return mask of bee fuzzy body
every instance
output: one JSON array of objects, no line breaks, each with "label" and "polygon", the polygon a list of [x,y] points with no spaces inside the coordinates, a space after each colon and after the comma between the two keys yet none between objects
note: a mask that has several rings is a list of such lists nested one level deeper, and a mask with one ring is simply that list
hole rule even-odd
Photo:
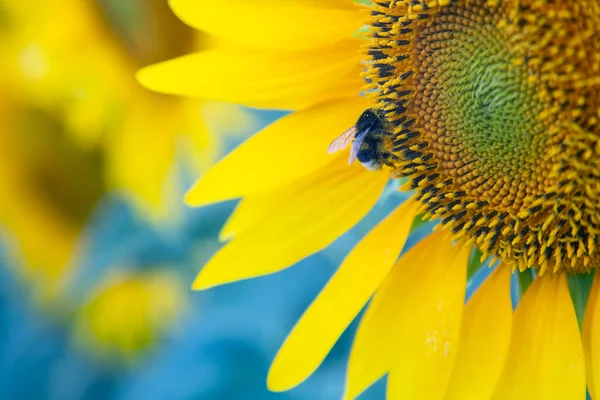
[{"label": "bee fuzzy body", "polygon": [[389,125],[376,109],[367,109],[362,114],[354,126],[347,130],[330,144],[328,151],[331,153],[341,150],[351,145],[349,161],[350,165],[356,158],[366,169],[375,171],[381,169],[383,165],[387,165],[392,166],[391,160],[393,157],[391,153],[386,150],[387,144],[390,140],[391,134],[389,130]]},{"label": "bee fuzzy body", "polygon": [[390,154],[385,149],[385,138],[391,136],[388,132],[388,124],[378,111],[373,109],[366,109],[356,123],[356,131],[361,132],[368,131],[357,155],[357,159],[366,169],[374,171],[381,169],[383,165],[389,165]]},{"label": "bee fuzzy body", "polygon": [[381,144],[381,140],[376,138],[366,137],[362,145],[360,150],[357,155],[357,160],[366,168],[374,171],[382,169],[382,162],[384,158],[384,154],[379,151]]}]

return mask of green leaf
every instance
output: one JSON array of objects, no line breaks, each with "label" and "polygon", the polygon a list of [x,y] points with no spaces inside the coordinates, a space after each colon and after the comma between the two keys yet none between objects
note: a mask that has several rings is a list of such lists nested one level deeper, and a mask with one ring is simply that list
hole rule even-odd
[{"label": "green leaf", "polygon": [[415,217],[410,231],[412,232],[420,227],[426,223],[430,221],[428,220],[423,219],[423,215],[425,214],[420,214],[416,216]]},{"label": "green leaf", "polygon": [[467,275],[469,279],[479,271],[484,265],[486,260],[480,261],[483,254],[477,247],[473,247],[469,259],[467,267]]},{"label": "green leaf", "polygon": [[517,270],[518,291],[519,301],[520,300],[535,278],[535,272],[533,268],[528,268],[522,272]]},{"label": "green leaf", "polygon": [[580,330],[581,330],[586,307],[594,277],[594,273],[589,273],[585,274],[568,275],[568,285],[575,310]]}]

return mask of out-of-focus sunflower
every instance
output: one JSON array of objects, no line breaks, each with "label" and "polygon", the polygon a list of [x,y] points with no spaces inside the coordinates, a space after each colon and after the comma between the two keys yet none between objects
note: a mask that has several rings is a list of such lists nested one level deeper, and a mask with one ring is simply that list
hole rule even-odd
[{"label": "out-of-focus sunflower", "polygon": [[114,274],[106,278],[87,298],[78,314],[75,323],[75,339],[84,347],[104,358],[134,362],[142,354],[153,347],[159,339],[173,327],[181,315],[186,303],[178,277],[172,272],[158,270],[153,272],[127,273]]},{"label": "out-of-focus sunflower", "polygon": [[6,234],[2,238],[10,237],[11,250],[21,256],[17,262],[21,275],[40,285],[43,290],[50,294],[59,288],[63,275],[67,269],[78,234],[84,221],[105,189],[102,177],[103,160],[100,153],[94,150],[82,151],[64,136],[64,131],[60,121],[45,112],[25,106],[11,98],[3,97],[0,101],[0,120],[2,124],[0,135],[3,144],[0,151],[0,221]]},{"label": "out-of-focus sunflower", "polygon": [[[582,340],[567,283],[567,276],[591,272],[600,262],[600,2],[585,0],[377,0],[365,5],[346,0],[293,1],[245,0],[204,1],[172,0],[171,7],[186,23],[223,38],[224,47],[179,58],[142,69],[137,78],[156,91],[234,102],[260,108],[290,109],[294,111],[247,141],[208,172],[189,192],[185,201],[196,206],[239,197],[243,198],[221,235],[231,239],[204,268],[193,285],[196,290],[278,271],[325,247],[359,221],[375,203],[389,179],[403,177],[414,195],[365,236],[345,260],[287,338],[271,368],[267,383],[272,390],[286,390],[300,383],[317,368],[346,327],[371,299],[359,326],[350,356],[345,397],[352,400],[379,378],[388,373],[388,399],[585,399],[586,383],[593,398],[599,398],[600,281],[593,285],[586,312]],[[464,306],[468,259],[473,246],[501,263]],[[444,229],[426,238],[398,259],[415,215],[421,211],[439,222]],[[359,144],[350,151],[365,165],[381,171],[372,173],[359,165],[347,165],[347,154],[329,156],[327,144],[359,119],[349,132]],[[509,290],[511,270],[536,271],[537,277],[512,314]]]},{"label": "out-of-focus sunflower", "polygon": [[[0,185],[0,220],[13,236],[25,258],[23,271],[49,289],[61,280],[70,263],[78,234],[98,199],[108,191],[125,193],[147,215],[158,219],[173,215],[173,193],[176,189],[176,155],[188,155],[197,171],[207,167],[214,158],[219,146],[210,132],[220,121],[207,121],[204,102],[159,95],[141,88],[134,78],[134,72],[140,65],[169,58],[206,45],[205,35],[189,29],[171,13],[164,2],[125,2],[72,0],[2,2],[0,21],[0,89],[2,116],[2,181]],[[247,121],[247,117],[229,106],[227,121]],[[125,32],[115,15],[124,15],[135,29]],[[133,9],[115,12],[114,7],[127,7],[128,3]]]},{"label": "out-of-focus sunflower", "polygon": [[[12,95],[28,103],[56,113],[64,122],[67,131],[81,148],[96,148],[106,153],[106,173],[108,186],[133,194],[133,199],[144,209],[158,215],[167,213],[165,201],[165,183],[173,167],[174,156],[178,146],[195,150],[197,159],[209,160],[215,148],[203,122],[201,103],[157,95],[141,88],[131,77],[139,64],[171,57],[196,47],[203,37],[183,28],[177,20],[169,20],[169,15],[138,17],[141,32],[153,32],[161,21],[166,26],[157,37],[144,37],[136,42],[109,25],[100,5],[104,4],[107,12],[117,5],[107,1],[95,3],[78,0],[62,0],[41,2],[18,2],[7,6],[6,34],[3,38],[4,70],[5,85]],[[138,7],[150,14],[162,3],[154,1]],[[56,24],[63,12],[79,16],[62,24]],[[178,123],[164,123],[170,119]]]}]

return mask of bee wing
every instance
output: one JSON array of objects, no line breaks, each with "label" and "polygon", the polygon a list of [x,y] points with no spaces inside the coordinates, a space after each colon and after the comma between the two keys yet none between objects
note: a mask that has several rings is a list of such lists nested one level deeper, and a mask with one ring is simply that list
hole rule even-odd
[{"label": "bee wing", "polygon": [[353,126],[347,130],[331,142],[331,143],[328,147],[328,153],[331,154],[347,148],[355,137],[357,131],[355,126]]},{"label": "bee wing", "polygon": [[357,135],[356,136],[352,144],[350,151],[349,164],[351,164],[355,161],[364,141],[369,131],[369,129],[365,129],[365,130],[361,132]]}]

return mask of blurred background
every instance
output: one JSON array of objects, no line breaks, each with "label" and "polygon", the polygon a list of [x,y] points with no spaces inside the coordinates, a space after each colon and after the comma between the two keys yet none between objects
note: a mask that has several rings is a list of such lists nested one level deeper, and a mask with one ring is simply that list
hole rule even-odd
[{"label": "blurred background", "polygon": [[[201,292],[190,291],[191,282],[206,260],[219,248],[217,233],[236,202],[194,210],[183,207],[182,194],[208,166],[247,137],[282,115],[154,94],[139,87],[133,76],[139,67],[211,46],[210,38],[183,25],[169,10],[166,0],[0,0],[0,343],[0,399],[337,399],[342,394],[343,376],[352,330],[344,335],[317,374],[289,393],[268,393],[265,382],[268,366],[290,329],[352,245],[393,206],[404,200],[392,187],[365,221],[324,251],[279,274]],[[383,398],[381,383],[362,398]]]}]

